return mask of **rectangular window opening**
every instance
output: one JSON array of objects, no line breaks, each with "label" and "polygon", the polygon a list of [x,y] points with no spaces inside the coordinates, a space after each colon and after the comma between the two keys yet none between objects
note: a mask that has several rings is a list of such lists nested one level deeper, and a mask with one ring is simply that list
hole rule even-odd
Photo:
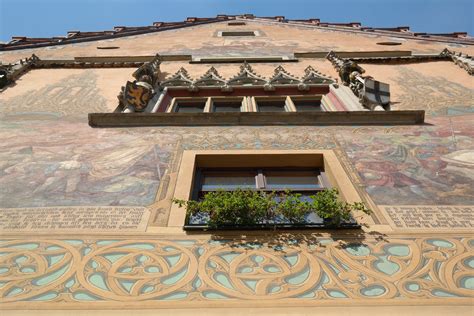
[{"label": "rectangular window opening", "polygon": [[175,112],[184,113],[198,113],[203,112],[206,104],[206,100],[200,101],[191,101],[178,100],[176,103],[175,108]]},{"label": "rectangular window opening", "polygon": [[227,37],[244,36],[251,37],[256,36],[255,31],[223,31],[222,33],[222,37]]},{"label": "rectangular window opening", "polygon": [[242,100],[217,100],[213,99],[212,102],[212,106],[213,112],[241,112],[242,108]]},{"label": "rectangular window opening", "polygon": [[277,100],[268,100],[256,99],[257,111],[260,112],[286,112],[287,108],[285,99]]},{"label": "rectangular window opening", "polygon": [[297,112],[318,112],[322,111],[321,106],[321,100],[319,99],[295,99],[291,98],[295,106]]},{"label": "rectangular window opening", "polygon": [[221,169],[207,169],[198,169],[196,185],[196,193],[195,198],[202,195],[206,192],[222,190],[227,191],[231,191],[239,189],[284,192],[282,191],[311,192],[319,191],[328,186],[322,177],[323,174],[320,169],[296,168],[273,168],[257,169],[253,168]]},{"label": "rectangular window opening", "polygon": [[[322,190],[330,187],[323,172],[318,168],[304,168],[284,167],[281,168],[198,168],[196,173],[193,197],[194,200],[200,200],[209,192],[225,191],[246,190],[275,193],[274,200],[278,203],[286,192],[299,193],[301,200],[311,202],[311,196]],[[193,225],[204,225],[209,219],[208,215],[204,213],[199,213],[188,217],[188,224]],[[303,225],[319,225],[323,223],[323,219],[313,212],[305,216]],[[288,224],[286,218],[275,218],[274,220],[283,225]]]}]

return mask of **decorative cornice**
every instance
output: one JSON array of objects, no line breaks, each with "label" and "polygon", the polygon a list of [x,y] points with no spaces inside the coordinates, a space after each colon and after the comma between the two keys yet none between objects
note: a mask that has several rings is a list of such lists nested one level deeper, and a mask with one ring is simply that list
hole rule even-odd
[{"label": "decorative cornice", "polygon": [[[422,62],[445,61],[452,61],[460,67],[466,70],[470,75],[474,75],[474,60],[472,56],[459,52],[450,51],[446,47],[440,54],[423,55],[401,56],[379,57],[352,57],[344,59],[356,63],[387,64],[396,64],[417,63]],[[328,54],[328,59],[333,60],[334,52],[331,52],[331,55]],[[339,67],[338,62],[333,63],[337,69]]]},{"label": "decorative cornice", "polygon": [[413,63],[428,62],[439,61],[450,60],[451,57],[440,54],[435,54],[431,55],[423,55],[401,56],[379,57],[360,57],[348,58],[348,59],[357,63],[383,64],[404,64]]},{"label": "decorative cornice", "polygon": [[4,51],[36,48],[60,45],[72,44],[91,41],[96,41],[144,34],[164,31],[188,27],[204,24],[220,22],[222,21],[235,19],[235,15],[219,15],[214,18],[188,18],[182,22],[155,22],[150,26],[135,27],[117,26],[111,31],[86,32],[76,31],[69,31],[66,36],[57,36],[49,38],[31,38],[24,36],[14,36],[10,42],[5,44],[0,44],[0,51]]},{"label": "decorative cornice", "polygon": [[0,89],[1,89],[17,80],[20,76],[32,68],[32,67],[41,60],[34,54],[32,54],[31,57],[19,60],[17,63],[4,65],[0,63]]},{"label": "decorative cornice", "polygon": [[6,44],[0,44],[0,51],[24,49],[70,44],[91,41],[95,41],[130,36],[176,29],[202,24],[214,23],[229,20],[233,20],[238,19],[277,23],[285,23],[289,25],[313,27],[320,29],[329,29],[337,31],[350,32],[379,34],[379,35],[428,41],[455,43],[474,45],[474,39],[465,32],[440,33],[426,33],[412,32],[408,26],[402,26],[389,28],[371,27],[362,26],[361,22],[321,22],[319,18],[301,19],[287,19],[283,16],[267,17],[257,17],[252,14],[244,14],[242,15],[218,15],[213,18],[206,18],[188,17],[185,21],[177,22],[154,22],[152,25],[136,27],[117,26],[112,30],[93,32],[69,31],[66,36],[58,36],[47,38],[31,38],[24,36],[14,36],[10,42]]},{"label": "decorative cornice", "polygon": [[301,19],[287,19],[283,16],[269,17],[257,17],[252,15],[252,17],[238,16],[238,18],[251,19],[258,21],[273,23],[284,23],[288,25],[303,26],[319,29],[327,29],[337,31],[355,33],[369,33],[379,35],[418,40],[437,42],[456,43],[470,45],[474,45],[474,38],[470,37],[466,32],[438,33],[411,32],[409,26],[401,26],[389,28],[371,27],[362,26],[361,22],[350,22],[346,23],[332,22],[321,22],[319,18]]}]

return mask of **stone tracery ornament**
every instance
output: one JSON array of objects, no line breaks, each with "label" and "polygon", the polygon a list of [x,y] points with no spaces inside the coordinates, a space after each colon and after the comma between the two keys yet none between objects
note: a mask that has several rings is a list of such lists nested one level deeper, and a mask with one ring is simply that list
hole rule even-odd
[{"label": "stone tracery ornament", "polygon": [[323,84],[334,83],[334,81],[332,78],[322,75],[321,73],[316,70],[310,65],[304,70],[305,74],[302,79],[301,82],[305,84]]},{"label": "stone tracery ornament", "polygon": [[160,83],[162,87],[173,86],[191,86],[193,83],[193,81],[185,68],[181,67],[177,72],[168,79]]},{"label": "stone tracery ornament", "polygon": [[224,85],[226,84],[226,80],[222,77],[214,67],[212,67],[202,76],[193,83],[197,86],[217,86]]},{"label": "stone tracery ornament", "polygon": [[270,78],[269,83],[270,84],[298,84],[300,81],[297,77],[292,75],[288,72],[280,65],[274,70],[274,75]]},{"label": "stone tracery ornament", "polygon": [[237,75],[232,78],[228,80],[227,84],[230,85],[264,85],[268,82],[264,78],[256,74],[255,72],[250,65],[246,62],[244,62],[244,64],[240,66],[240,71]]}]

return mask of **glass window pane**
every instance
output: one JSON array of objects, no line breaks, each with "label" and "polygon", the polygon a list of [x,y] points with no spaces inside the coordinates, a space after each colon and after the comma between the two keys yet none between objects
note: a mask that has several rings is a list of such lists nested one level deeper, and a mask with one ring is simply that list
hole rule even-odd
[{"label": "glass window pane", "polygon": [[240,112],[241,110],[241,105],[242,105],[241,101],[214,101],[213,104],[214,108],[214,112]]},{"label": "glass window pane", "polygon": [[176,112],[185,113],[194,113],[203,112],[204,110],[205,105],[205,101],[201,101],[189,102],[178,101],[176,107]]},{"label": "glass window pane", "polygon": [[204,174],[203,177],[201,191],[229,190],[242,189],[256,189],[256,179],[254,173],[244,173],[230,173],[208,174]]},{"label": "glass window pane", "polygon": [[294,100],[293,98],[293,102],[295,106],[297,111],[302,112],[308,112],[313,111],[317,112],[322,111],[321,108],[321,101],[319,100]]},{"label": "glass window pane", "polygon": [[257,107],[259,112],[284,112],[286,111],[285,104],[285,100],[267,101],[257,100]]},{"label": "glass window pane", "polygon": [[319,189],[323,186],[319,183],[318,177],[319,173],[315,171],[270,171],[265,173],[266,181],[266,189],[275,190],[310,190]]}]

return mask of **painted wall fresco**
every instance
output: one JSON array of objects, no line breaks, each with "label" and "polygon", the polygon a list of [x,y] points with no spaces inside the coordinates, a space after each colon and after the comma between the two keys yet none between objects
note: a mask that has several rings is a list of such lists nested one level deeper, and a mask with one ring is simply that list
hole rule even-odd
[{"label": "painted wall fresco", "polygon": [[0,113],[5,114],[14,114],[20,115],[28,113],[34,114],[34,113],[46,115],[59,116],[79,116],[88,111],[93,112],[103,112],[107,111],[105,98],[99,92],[97,85],[97,76],[93,70],[84,71],[79,74],[73,74],[68,76],[59,82],[54,82],[36,90],[30,90],[11,98],[0,107]]},{"label": "painted wall fresco", "polygon": [[376,203],[389,205],[404,204],[474,204],[474,190],[470,184],[474,179],[472,164],[473,141],[472,116],[456,116],[433,119],[434,126],[400,127],[275,127],[143,128],[121,129],[92,129],[84,123],[74,123],[61,120],[16,122],[5,120],[0,122],[0,136],[3,140],[0,146],[0,205],[4,207],[15,207],[69,205],[148,205],[154,202],[160,179],[167,171],[169,166],[180,150],[192,149],[342,149],[358,172],[366,189]]},{"label": "painted wall fresco", "polygon": [[[474,180],[473,161],[474,148],[472,123],[474,115],[469,113],[469,90],[454,81],[436,90],[426,83],[421,86],[427,95],[420,99],[428,105],[436,103],[439,92],[447,89],[455,103],[447,103],[446,111],[433,111],[424,126],[390,127],[292,127],[288,126],[260,127],[171,127],[114,129],[92,129],[87,124],[87,113],[93,111],[108,112],[116,100],[116,92],[120,89],[114,83],[107,87],[108,78],[118,72],[91,69],[60,72],[54,70],[30,72],[0,95],[0,207],[18,207],[92,205],[117,205],[146,206],[154,203],[161,184],[167,186],[168,181],[161,181],[166,174],[177,171],[169,167],[179,164],[180,151],[188,149],[335,149],[347,157],[343,162],[356,173],[357,180],[377,204],[390,205],[408,204],[413,205],[428,204],[467,205],[474,204],[474,190],[471,184]],[[398,70],[409,72],[410,85],[421,85],[420,72],[403,66]],[[58,74],[58,78],[52,77],[48,82],[40,81],[42,74]],[[127,76],[130,70],[121,71],[121,76]],[[441,85],[440,78],[431,84]],[[455,105],[466,105],[466,111]],[[462,70],[450,65],[456,72]]]},{"label": "painted wall fresco", "polygon": [[341,144],[359,173],[368,192],[378,204],[474,204],[474,191],[472,184],[474,177],[473,161],[474,157],[474,150],[472,122],[474,115],[442,117],[430,119],[431,126],[406,128],[404,127],[389,128],[373,133],[356,134],[346,133],[340,135]]},{"label": "painted wall fresco", "polygon": [[46,122],[22,122],[0,121],[0,136],[3,140],[0,145],[0,206],[7,207],[82,205],[147,205],[153,202],[162,176],[166,170],[175,146],[175,140],[172,134],[166,139],[151,138],[140,133],[135,133],[100,130],[93,130],[84,123],[75,123],[57,120]]},{"label": "painted wall fresco", "polygon": [[429,116],[448,115],[459,111],[458,114],[474,112],[474,81],[470,75],[464,70],[456,66],[451,62],[445,61],[443,62],[433,62],[404,65],[385,65],[363,64],[362,67],[366,70],[366,74],[370,75],[379,80],[390,84],[391,99],[392,103],[391,108],[394,110],[409,110],[414,109],[425,110]]}]

